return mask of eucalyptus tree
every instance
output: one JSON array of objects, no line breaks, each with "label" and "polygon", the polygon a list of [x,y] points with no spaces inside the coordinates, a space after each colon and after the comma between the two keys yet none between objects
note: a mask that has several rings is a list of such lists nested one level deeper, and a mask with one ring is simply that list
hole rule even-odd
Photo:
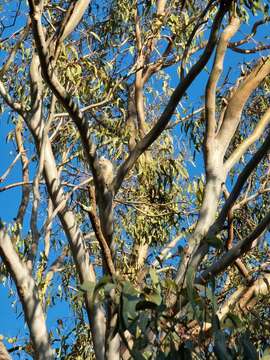
[{"label": "eucalyptus tree", "polygon": [[[3,122],[9,123],[8,141],[15,144],[16,153],[7,169],[3,169],[1,193],[21,188],[21,198],[18,202],[11,196],[10,201],[14,207],[14,221],[6,223],[4,212],[0,233],[0,247],[2,280],[12,279],[29,331],[29,339],[22,344],[15,336],[10,352],[39,359],[141,359],[160,358],[231,359],[241,356],[246,359],[255,359],[264,351],[267,357],[269,334],[267,297],[269,293],[268,231],[270,216],[268,209],[270,133],[269,84],[270,60],[267,51],[270,46],[266,33],[269,28],[268,3],[253,0],[189,1],[166,0],[148,1],[40,1],[30,0],[26,3],[14,0],[8,3],[2,0],[0,90]],[[45,316],[60,301],[70,306],[73,320],[65,321],[62,309],[53,330],[48,328]],[[19,181],[8,182],[13,171]]]}]

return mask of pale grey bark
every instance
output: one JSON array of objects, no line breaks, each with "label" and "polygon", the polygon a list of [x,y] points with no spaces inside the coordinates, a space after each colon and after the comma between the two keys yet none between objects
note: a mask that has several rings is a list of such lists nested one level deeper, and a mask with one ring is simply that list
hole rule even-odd
[{"label": "pale grey bark", "polygon": [[[270,134],[268,134],[265,140],[261,146],[256,152],[246,165],[242,171],[239,175],[237,180],[228,198],[222,208],[217,218],[214,222],[209,228],[207,233],[204,237],[205,240],[213,238],[220,232],[226,219],[227,215],[229,211],[233,206],[235,202],[239,196],[244,186],[248,179],[259,164],[265,156],[269,153],[270,149]],[[192,260],[192,266],[196,269],[203,258],[207,253],[209,247],[206,241],[200,245],[200,246],[195,253]]]},{"label": "pale grey bark", "polygon": [[[57,98],[66,109],[79,130],[87,161],[92,169],[95,178],[94,160],[95,158],[95,152],[91,144],[88,123],[69,95],[59,82],[54,72],[51,72],[49,54],[41,21],[42,9],[30,0],[30,14],[32,21],[32,27],[44,79],[48,84]],[[89,261],[89,255],[86,251],[84,241],[82,235],[77,226],[75,218],[72,212],[66,208],[59,210],[59,217],[65,232],[69,240],[73,256],[78,272],[79,277],[81,282],[95,280],[95,276],[93,268]],[[104,358],[105,344],[105,320],[103,311],[98,307],[93,311],[90,297],[87,292],[84,297],[94,344],[96,358],[100,360]],[[44,173],[48,189],[55,208],[57,208],[64,199],[63,191],[57,175],[57,171],[49,140],[47,139],[47,149],[46,154],[47,158],[44,164]],[[38,133],[33,134],[38,146]],[[104,320],[97,321],[97,318]],[[84,15],[80,11],[80,16]],[[32,131],[36,130],[32,126]]]},{"label": "pale grey bark", "polygon": [[16,285],[19,297],[24,311],[24,315],[29,328],[30,334],[32,340],[36,358],[38,360],[53,360],[55,357],[49,342],[49,338],[46,326],[45,317],[43,312],[42,305],[40,302],[38,290],[27,266],[22,262],[17,253],[6,230],[2,229],[0,231],[0,250],[1,256]]},{"label": "pale grey bark", "polygon": [[[65,194],[63,190],[49,139],[47,134],[43,135],[44,124],[41,117],[42,111],[42,102],[43,88],[39,64],[39,59],[37,54],[33,54],[30,75],[31,73],[32,101],[32,107],[33,111],[27,121],[28,126],[35,140],[36,146],[38,153],[43,147],[44,151],[44,161],[43,170],[46,183],[54,208],[60,207],[58,206],[64,202],[65,206],[60,208],[58,215],[63,227],[65,233],[69,241],[73,258],[77,269],[79,278],[81,283],[86,282],[96,282],[95,273],[92,265],[89,259],[89,254],[84,241],[83,236],[77,224],[74,214],[67,207],[65,199]],[[105,326],[104,314],[100,308],[92,309],[92,304],[88,292],[85,295],[85,302],[94,344],[95,346],[96,358],[100,360],[104,359],[105,337]]]},{"label": "pale grey bark", "polygon": [[[218,123],[216,119],[216,92],[217,84],[223,69],[224,56],[228,46],[229,41],[239,28],[240,22],[238,18],[232,18],[229,24],[223,32],[218,43],[214,63],[209,78],[206,89],[205,104],[206,122],[205,145],[204,151],[206,178],[203,199],[197,223],[194,232],[188,240],[188,245],[177,271],[176,280],[177,284],[182,284],[185,278],[187,269],[190,265],[196,270],[200,262],[207,252],[208,246],[204,241],[208,233],[210,228],[214,223],[220,199],[222,184],[226,182],[227,175],[231,168],[247,149],[262,133],[269,121],[269,113],[267,111],[257,126],[252,136],[238,147],[224,164],[224,157],[232,138],[240,121],[244,105],[251,94],[259,85],[265,77],[270,71],[270,60],[266,59],[260,60],[242,82],[236,86]],[[223,223],[227,214],[223,215]]]},{"label": "pale grey bark", "polygon": [[0,360],[12,360],[11,357],[8,352],[6,348],[2,342],[0,340]]},{"label": "pale grey bark", "polygon": [[185,277],[188,265],[192,262],[193,266],[195,265],[193,257],[200,245],[201,241],[207,233],[210,227],[214,221],[216,213],[218,206],[222,183],[223,183],[223,180],[216,176],[210,180],[206,180],[203,201],[199,215],[199,218],[196,226],[194,232],[189,239],[188,244],[188,248],[185,254],[185,256],[182,260],[176,274],[175,280],[177,284],[181,284]]}]

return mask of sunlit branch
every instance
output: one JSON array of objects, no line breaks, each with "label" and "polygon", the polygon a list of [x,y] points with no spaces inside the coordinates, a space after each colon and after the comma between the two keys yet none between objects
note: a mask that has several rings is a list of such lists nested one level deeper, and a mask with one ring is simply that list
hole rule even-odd
[{"label": "sunlit branch", "polygon": [[226,159],[225,166],[228,171],[235,165],[251,145],[253,144],[260,138],[268,124],[270,123],[270,109],[269,107],[259,121],[254,130],[249,137],[242,142],[233,152],[227,160]]},{"label": "sunlit branch", "polygon": [[206,116],[207,124],[206,137],[206,141],[207,145],[211,146],[212,138],[214,136],[216,127],[216,94],[217,84],[223,69],[223,65],[225,54],[227,49],[228,43],[232,36],[236,33],[240,26],[240,22],[239,18],[234,17],[236,18],[232,18],[229,24],[222,33],[219,41],[218,42],[214,62],[206,88],[206,101],[205,99],[206,107]]},{"label": "sunlit branch", "polygon": [[33,278],[31,276],[27,267],[22,261],[14,248],[10,238],[6,230],[2,229],[0,231],[0,253],[2,258],[16,285],[17,289],[24,311],[25,318],[29,328],[31,337],[36,355],[37,358],[41,360],[54,360],[54,353],[49,342],[49,338],[46,326],[44,313],[40,302],[37,288]]}]

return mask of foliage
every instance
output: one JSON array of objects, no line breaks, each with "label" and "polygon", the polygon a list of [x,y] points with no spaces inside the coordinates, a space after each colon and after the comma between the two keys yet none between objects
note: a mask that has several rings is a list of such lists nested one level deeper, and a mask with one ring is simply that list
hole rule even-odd
[{"label": "foliage", "polygon": [[[262,56],[269,47],[269,40],[262,31],[269,30],[268,4],[264,1],[174,1],[91,1],[81,14],[79,6],[84,2],[50,1],[25,3],[13,0],[8,4],[1,0],[1,12],[12,16],[1,20],[1,53],[3,64],[0,74],[0,103],[7,144],[3,148],[13,148],[14,159],[2,171],[0,192],[9,197],[13,211],[11,220],[2,213],[4,223],[0,230],[1,281],[9,290],[10,298],[22,311],[29,329],[23,340],[15,332],[13,337],[3,339],[14,358],[107,359],[268,359],[270,346],[269,335],[269,145],[249,174],[246,166],[255,159],[260,148],[269,142],[269,57]],[[24,301],[26,297],[36,300],[42,314],[36,321],[43,326],[48,355],[39,350],[34,322]],[[62,306],[54,326],[46,326],[45,315]],[[103,161],[113,167],[112,180],[99,172]],[[14,258],[26,272],[27,286],[21,279],[14,263]],[[232,197],[240,179],[244,179],[237,196]],[[233,28],[235,20],[240,22],[239,29]],[[237,95],[240,106],[233,108]],[[101,348],[96,338],[104,339]],[[14,187],[17,196],[9,195]],[[72,32],[64,36],[70,25]],[[230,255],[235,257],[223,264]]]}]

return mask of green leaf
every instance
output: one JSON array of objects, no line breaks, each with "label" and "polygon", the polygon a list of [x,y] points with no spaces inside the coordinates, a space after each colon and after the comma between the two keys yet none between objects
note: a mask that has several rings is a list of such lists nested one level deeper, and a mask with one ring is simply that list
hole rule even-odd
[{"label": "green leaf", "polygon": [[90,30],[90,34],[91,34],[101,43],[102,42],[100,38],[95,32],[91,31]]},{"label": "green leaf", "polygon": [[215,236],[211,237],[207,237],[206,239],[206,242],[213,247],[217,249],[222,249],[224,245],[223,244],[222,240]]},{"label": "green leaf", "polygon": [[150,276],[153,284],[155,286],[159,283],[159,279],[155,269],[152,266],[149,271]]},{"label": "green leaf", "polygon": [[157,308],[157,305],[154,303],[146,300],[142,300],[138,302],[136,306],[136,310],[142,310],[153,309],[153,310]]},{"label": "green leaf", "polygon": [[145,296],[148,301],[153,303],[154,304],[158,306],[161,305],[162,301],[162,298],[159,291],[154,291],[150,293]]},{"label": "green leaf", "polygon": [[261,358],[261,360],[270,360],[270,347],[266,348]]},{"label": "green leaf", "polygon": [[82,287],[80,287],[82,291],[85,291],[91,294],[91,296],[93,295],[96,284],[95,282],[86,281],[80,286]]},{"label": "green leaf", "polygon": [[111,283],[111,276],[107,275],[106,275],[104,276],[103,276],[95,287],[94,289],[93,296],[94,300],[93,298],[94,301],[99,291],[103,288],[108,284]]},{"label": "green leaf", "polygon": [[251,342],[248,333],[246,332],[241,336],[239,341],[243,348],[243,360],[258,360],[259,358],[255,347]]},{"label": "green leaf", "polygon": [[193,308],[194,310],[196,305],[195,299],[194,284],[195,271],[195,268],[191,266],[189,266],[187,272],[186,277],[187,289],[187,293],[189,300],[190,301]]},{"label": "green leaf", "polygon": [[122,300],[121,317],[122,321],[121,326],[122,324],[122,329],[124,330],[128,329],[134,336],[136,329],[136,323],[134,323],[134,321],[137,317],[138,316],[137,312],[136,307],[140,299],[136,296],[127,294],[122,294]]},{"label": "green leaf", "polygon": [[222,330],[216,330],[214,334],[215,341],[214,342],[214,352],[218,359],[219,360],[233,360],[232,356],[230,354],[226,344],[226,339],[225,335]]},{"label": "green leaf", "polygon": [[234,314],[229,312],[223,322],[222,327],[229,328],[241,328],[243,325],[241,320],[238,316]]}]

